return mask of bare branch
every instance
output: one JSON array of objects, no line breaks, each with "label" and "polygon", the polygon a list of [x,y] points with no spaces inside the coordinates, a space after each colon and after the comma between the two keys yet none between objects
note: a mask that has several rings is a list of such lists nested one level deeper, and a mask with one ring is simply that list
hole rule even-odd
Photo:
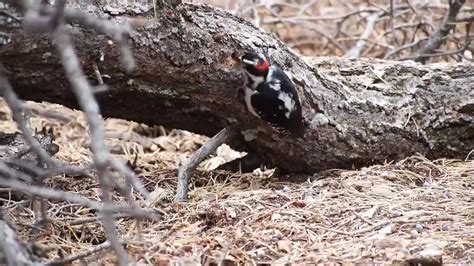
[{"label": "bare branch", "polygon": [[[82,109],[85,113],[90,126],[91,140],[91,148],[94,155],[94,163],[97,168],[102,192],[102,199],[106,204],[112,202],[109,194],[110,186],[112,182],[108,168],[108,163],[109,153],[105,141],[105,134],[101,124],[101,118],[98,105],[95,99],[91,88],[81,69],[78,59],[76,55],[68,32],[65,25],[59,25],[56,29],[53,34],[57,49],[60,56],[68,79]],[[118,258],[119,264],[124,266],[128,264],[128,255],[120,244],[118,239],[114,221],[109,210],[105,209],[102,211],[103,217],[103,225],[107,236]]]},{"label": "bare branch", "polygon": [[22,115],[24,111],[21,101],[18,98],[12,88],[7,78],[3,74],[0,70],[0,94],[5,100],[9,106],[12,111],[13,117],[22,132],[25,139],[28,144],[32,149],[39,157],[41,161],[50,165],[54,165],[55,164],[48,153],[42,148],[40,143],[33,136],[33,134]]},{"label": "bare branch", "polygon": [[111,166],[124,175],[126,180],[128,184],[132,185],[138,192],[146,198],[148,198],[150,193],[147,191],[142,182],[135,176],[134,172],[127,167],[124,162],[120,161],[119,160],[114,158],[110,158],[110,162]]},{"label": "bare branch", "polygon": [[388,59],[393,56],[399,53],[404,50],[411,48],[417,45],[421,42],[427,39],[420,39],[408,44],[406,44],[391,51],[387,53],[384,57],[384,59]]},{"label": "bare branch", "polygon": [[431,54],[421,54],[416,56],[406,57],[399,60],[415,60],[425,59],[433,57],[448,56],[452,55],[461,54],[465,51],[470,47],[471,42],[469,39],[462,48],[454,51],[433,53]]},{"label": "bare branch", "polygon": [[415,61],[425,62],[428,57],[422,55],[431,54],[442,45],[445,40],[446,36],[450,33],[450,31],[454,29],[457,15],[464,4],[466,0],[450,0],[449,8],[441,24],[435,32],[429,39],[425,47],[420,49],[414,53],[413,57],[415,57]]},{"label": "bare branch", "polygon": [[26,184],[15,180],[0,177],[0,185],[6,187],[46,199],[51,199],[65,201],[78,204],[79,205],[93,209],[100,212],[107,211],[111,213],[121,213],[126,214],[130,217],[134,217],[159,221],[159,216],[150,210],[142,209],[143,208],[132,209],[127,205],[107,203],[103,203],[91,200],[77,194],[31,185]]},{"label": "bare branch", "polygon": [[110,248],[112,244],[108,241],[104,242],[104,243],[94,246],[92,249],[65,257],[61,259],[49,263],[46,265],[64,265],[72,262],[78,260],[85,258],[105,250]]},{"label": "bare branch", "polygon": [[41,263],[35,262],[27,250],[25,245],[20,239],[17,235],[16,230],[5,220],[3,216],[0,211],[0,263],[6,263],[6,265],[36,265],[34,266],[44,265]]},{"label": "bare branch", "polygon": [[[74,22],[108,35],[118,42],[121,50],[123,67],[130,72],[135,64],[127,43],[128,38],[131,28],[129,24],[125,26],[119,26],[95,18],[85,13],[73,10],[65,10],[65,0],[57,2],[55,9],[44,5],[38,9],[27,8],[24,26],[28,31],[51,32],[68,79],[81,107],[85,113],[90,126],[91,138],[91,148],[94,155],[94,165],[98,172],[102,193],[102,198],[105,204],[111,204],[111,199],[109,193],[112,184],[117,182],[111,179],[108,167],[113,163],[114,167],[123,172],[128,183],[135,187],[146,196],[147,192],[132,172],[127,170],[124,164],[112,159],[105,142],[105,134],[101,124],[101,118],[98,105],[94,97],[92,89],[82,71],[70,37],[64,22]],[[128,265],[128,256],[118,240],[114,220],[109,209],[102,209],[103,223],[107,237],[117,256],[120,265]],[[136,209],[132,195],[128,187],[121,189],[132,209]],[[14,115],[21,114],[12,108]],[[13,92],[11,86],[9,91]]]},{"label": "bare branch", "polygon": [[232,138],[236,134],[236,130],[229,126],[225,128],[209,140],[202,146],[189,158],[185,161],[179,169],[178,174],[178,180],[177,191],[175,197],[175,201],[180,202],[186,201],[187,197],[188,187],[189,181],[195,170],[198,164],[201,162],[221,145]]},{"label": "bare branch", "polygon": [[16,16],[7,12],[4,10],[0,10],[0,15],[10,18],[17,22],[21,23],[22,22],[21,18],[19,18]]},{"label": "bare branch", "polygon": [[367,17],[367,23],[366,28],[362,35],[361,35],[359,40],[353,48],[344,55],[345,57],[352,58],[356,58],[360,56],[362,52],[362,50],[365,46],[367,42],[366,40],[371,36],[374,30],[376,21],[378,20],[380,16],[384,14],[384,12],[383,11],[379,11]]},{"label": "bare branch", "polygon": [[28,175],[23,173],[19,173],[19,172],[14,170],[7,165],[7,164],[2,161],[0,161],[0,175],[7,176],[8,176],[15,179],[22,180],[26,182],[32,182],[32,180],[31,176]]},{"label": "bare branch", "polygon": [[[64,16],[67,23],[78,23],[84,27],[93,29],[99,33],[104,34],[110,37],[118,43],[121,53],[121,57],[122,67],[128,72],[132,71],[135,66],[135,61],[132,55],[131,49],[128,45],[128,38],[133,29],[130,23],[115,24],[109,21],[98,18],[87,13],[76,9],[64,9]],[[54,9],[50,7],[44,6],[42,9],[42,13],[49,15],[53,14]]]}]

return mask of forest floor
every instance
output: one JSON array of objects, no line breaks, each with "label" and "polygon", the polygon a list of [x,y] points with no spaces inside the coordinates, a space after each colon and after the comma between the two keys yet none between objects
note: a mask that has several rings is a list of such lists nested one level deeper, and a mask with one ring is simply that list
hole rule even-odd
[{"label": "forest floor", "polygon": [[[272,170],[237,173],[206,169],[220,160],[216,156],[204,162],[195,174],[188,204],[177,204],[172,202],[180,162],[203,144],[207,138],[183,131],[151,127],[116,119],[106,119],[104,123],[112,152],[117,156],[132,162],[137,158],[135,170],[153,196],[152,202],[136,196],[137,205],[158,209],[163,213],[161,222],[141,221],[138,225],[132,218],[117,218],[117,224],[128,251],[139,263],[166,265],[170,263],[202,264],[223,261],[232,265],[236,263],[296,263],[387,262],[404,264],[417,261],[442,260],[444,264],[471,265],[474,261],[474,160],[465,161],[442,159],[431,161],[419,156],[414,156],[399,162],[389,162],[357,170],[334,170],[321,173],[315,180],[299,183],[283,182],[272,176]],[[66,255],[86,252],[105,241],[104,232],[94,212],[83,207],[65,202],[50,201],[47,213],[52,222],[37,235],[36,242],[48,260],[57,260]],[[33,113],[30,119],[32,126],[39,129],[45,126],[53,128],[60,149],[54,158],[76,165],[87,165],[91,160],[87,127],[82,113],[55,104],[27,102]],[[20,202],[3,198],[2,202],[4,213],[8,215],[24,241],[29,241],[36,218],[26,199]],[[96,179],[58,175],[47,179],[47,186],[80,194],[99,201],[100,189]],[[0,101],[1,132],[14,132],[16,127],[4,102]],[[85,262],[113,263],[113,253],[108,250],[86,258]],[[116,193],[115,201],[126,202]]]}]

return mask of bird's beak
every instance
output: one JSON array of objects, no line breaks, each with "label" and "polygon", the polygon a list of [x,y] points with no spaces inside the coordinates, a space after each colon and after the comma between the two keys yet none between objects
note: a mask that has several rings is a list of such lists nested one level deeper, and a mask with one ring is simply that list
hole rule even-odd
[{"label": "bird's beak", "polygon": [[249,65],[254,65],[254,66],[258,64],[258,62],[256,61],[252,61],[245,59],[241,59],[242,62]]}]

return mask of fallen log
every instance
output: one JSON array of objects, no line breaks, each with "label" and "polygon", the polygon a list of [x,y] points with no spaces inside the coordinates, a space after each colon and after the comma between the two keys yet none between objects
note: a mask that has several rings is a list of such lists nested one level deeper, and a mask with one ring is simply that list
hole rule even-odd
[{"label": "fallen log", "polygon": [[[470,63],[423,65],[409,61],[397,62],[372,59],[345,59],[332,57],[306,58],[297,55],[280,41],[256,28],[250,23],[227,12],[205,5],[182,4],[176,9],[159,10],[156,20],[152,14],[133,15],[123,14],[110,18],[119,23],[132,20],[136,30],[131,36],[130,43],[137,65],[133,73],[126,73],[120,68],[119,48],[107,37],[73,24],[75,44],[86,73],[93,84],[100,85],[102,80],[110,89],[96,94],[104,117],[114,117],[177,128],[212,136],[228,125],[237,123],[247,151],[256,153],[268,163],[288,172],[314,172],[334,168],[345,168],[404,158],[415,153],[420,153],[430,158],[450,157],[465,158],[474,147],[474,65]],[[248,49],[263,51],[268,54],[272,62],[291,72],[301,98],[305,123],[304,137],[296,139],[282,137],[267,128],[263,122],[252,116],[236,98],[236,91],[242,84],[241,73],[234,67],[233,55]],[[51,40],[47,35],[27,35],[19,25],[3,24],[0,28],[11,40],[0,48],[1,61],[9,72],[8,76],[17,93],[25,100],[54,102],[77,109],[77,104],[66,79]]]}]

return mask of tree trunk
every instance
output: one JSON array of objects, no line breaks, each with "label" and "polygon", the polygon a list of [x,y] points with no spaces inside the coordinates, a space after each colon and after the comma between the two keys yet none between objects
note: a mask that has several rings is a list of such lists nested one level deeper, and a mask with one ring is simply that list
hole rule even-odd
[{"label": "tree trunk", "polygon": [[[85,69],[92,83],[96,84],[93,68],[95,63],[110,90],[96,94],[104,117],[114,117],[186,130],[210,136],[215,134],[230,123],[238,123],[248,151],[255,152],[280,169],[292,172],[313,172],[333,168],[345,168],[404,158],[415,153],[421,153],[430,158],[449,157],[464,158],[474,147],[474,65],[466,63],[453,65],[423,65],[407,61],[397,62],[372,59],[346,59],[329,57],[308,59],[296,55],[280,41],[259,30],[250,23],[221,10],[207,6],[182,4],[178,10],[159,12],[158,18],[135,18],[134,24],[139,26],[130,41],[137,64],[133,73],[127,74],[120,69],[117,47],[108,38],[77,26],[72,27],[77,49]],[[296,139],[282,138],[245,110],[244,103],[236,99],[236,89],[243,84],[240,72],[234,67],[232,56],[234,52],[240,53],[247,48],[268,52],[272,62],[291,72],[302,101],[304,118],[306,123],[304,137]],[[23,99],[58,103],[73,108],[78,108],[50,39],[43,35],[27,35],[18,27],[3,25],[0,30],[8,34],[12,41],[0,47],[0,60],[8,70],[11,83]],[[118,22],[126,21],[125,14],[112,18]]]}]

